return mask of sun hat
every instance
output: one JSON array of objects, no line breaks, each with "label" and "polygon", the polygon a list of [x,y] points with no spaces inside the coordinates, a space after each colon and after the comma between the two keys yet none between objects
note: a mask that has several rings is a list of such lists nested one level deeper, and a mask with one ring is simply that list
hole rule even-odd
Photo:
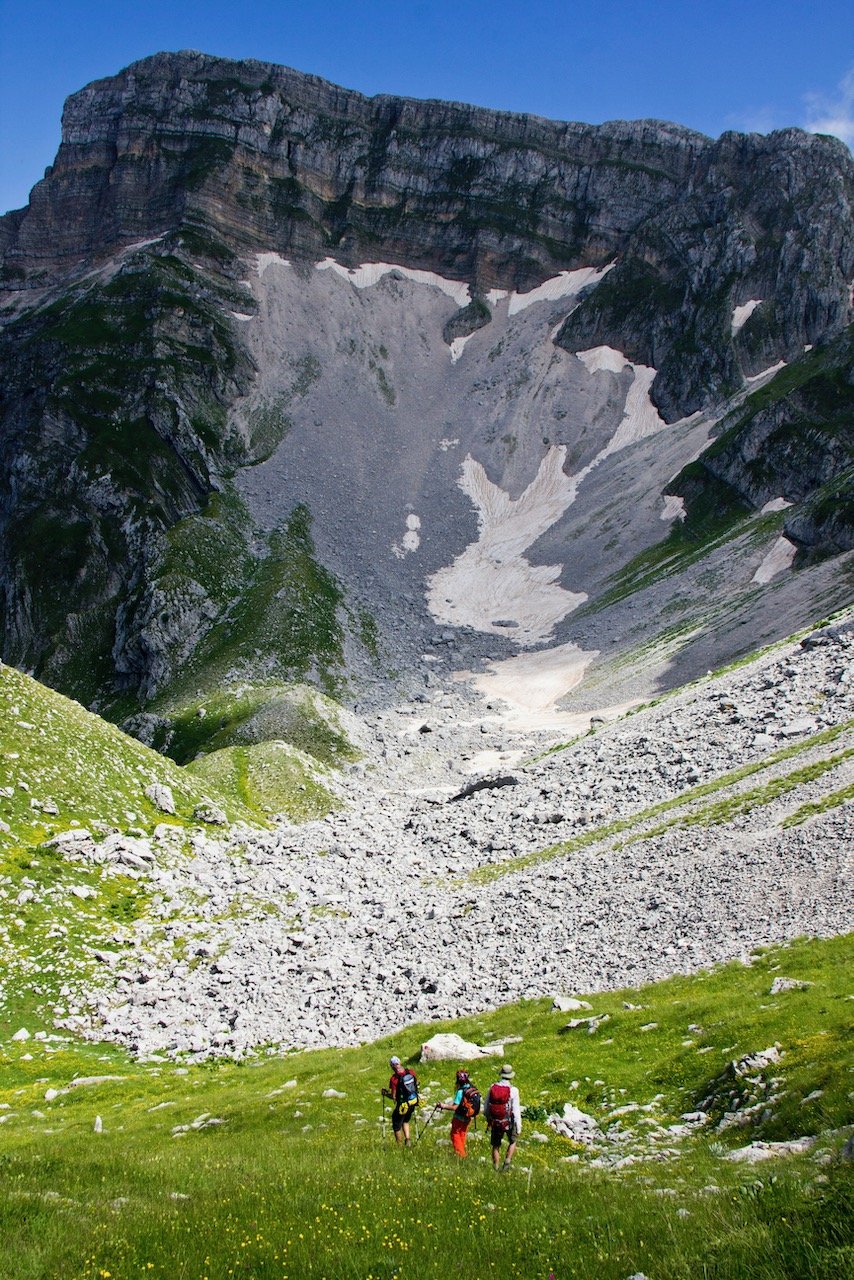
[{"label": "sun hat", "polygon": [[508,1079],[514,1078],[514,1072],[512,1066],[506,1063],[501,1067],[500,1074],[501,1078]]},{"label": "sun hat", "polygon": [[401,1064],[400,1058],[396,1056],[392,1056],[389,1060],[389,1065],[393,1067]]}]

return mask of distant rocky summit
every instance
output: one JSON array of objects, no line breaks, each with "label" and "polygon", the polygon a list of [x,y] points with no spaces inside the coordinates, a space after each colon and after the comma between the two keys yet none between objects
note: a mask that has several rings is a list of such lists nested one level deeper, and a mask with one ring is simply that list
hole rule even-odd
[{"label": "distant rocky summit", "polygon": [[149,733],[174,743],[177,708],[222,681],[308,680],[351,702],[389,676],[426,686],[447,659],[459,670],[545,644],[593,652],[604,685],[658,635],[655,662],[640,662],[642,687],[671,683],[839,606],[848,597],[843,570],[853,544],[851,351],[854,161],[842,142],[793,130],[711,139],[664,122],[562,123],[463,105],[361,95],[286,68],[186,52],[158,54],[83,89],[66,102],[61,150],[25,208],[0,217],[0,627],[3,658],[119,718],[146,713]]}]

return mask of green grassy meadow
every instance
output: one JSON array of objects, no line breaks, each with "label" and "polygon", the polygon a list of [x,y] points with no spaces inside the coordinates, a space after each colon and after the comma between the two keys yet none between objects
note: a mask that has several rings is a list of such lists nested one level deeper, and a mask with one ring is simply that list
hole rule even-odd
[{"label": "green grassy meadow", "polygon": [[[392,1050],[413,1061],[436,1025],[412,1027],[374,1045],[191,1065],[167,1060],[135,1062],[114,1048],[66,1039],[13,1042],[18,1010],[5,1006],[0,1024],[0,1274],[20,1280],[176,1280],[278,1280],[308,1277],[414,1280],[445,1276],[592,1277],[621,1280],[640,1272],[651,1279],[840,1277],[854,1273],[851,1166],[840,1154],[854,1120],[851,1039],[852,939],[848,937],[772,949],[739,964],[641,989],[590,995],[595,1013],[610,1015],[593,1036],[582,1029],[562,1033],[568,1018],[539,999],[445,1025],[481,1043],[521,1036],[508,1047],[524,1104],[531,1108],[510,1174],[493,1173],[481,1121],[469,1141],[470,1158],[458,1162],[448,1144],[448,1116],[436,1117],[409,1151],[397,1148],[383,1126],[380,1093]],[[783,1051],[771,1085],[775,1101],[748,1126],[714,1129],[730,1100],[722,1074],[727,1062],[778,1043]],[[592,1152],[551,1132],[543,1118],[569,1100],[607,1126],[615,1107],[640,1104],[618,1122],[631,1136],[604,1148],[622,1167],[594,1167]],[[749,1165],[726,1160],[727,1151],[756,1139],[776,1141],[804,1135],[818,1136],[812,1151]],[[455,1063],[417,1065],[425,1097],[421,1121],[451,1091]],[[682,1140],[667,1129],[713,1093],[712,1123]],[[771,982],[780,974],[813,985],[769,996]],[[492,1077],[488,1062],[472,1066],[473,1078],[484,1091]],[[110,1078],[66,1090],[74,1078]],[[327,1088],[347,1096],[324,1099]]]}]

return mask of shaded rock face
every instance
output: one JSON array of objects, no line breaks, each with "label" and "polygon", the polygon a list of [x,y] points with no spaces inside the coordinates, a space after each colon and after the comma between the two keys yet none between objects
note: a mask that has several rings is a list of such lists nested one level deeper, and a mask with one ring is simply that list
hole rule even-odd
[{"label": "shaded rock face", "polygon": [[[0,220],[0,250],[8,279],[50,276],[134,241],[201,221],[233,245],[315,258],[330,252],[346,264],[378,258],[432,269],[482,288],[527,288],[563,268],[620,260],[605,288],[569,322],[560,339],[571,350],[605,343],[660,371],[653,399],[670,418],[695,410],[748,375],[839,331],[849,318],[854,242],[850,204],[854,165],[843,143],[789,129],[766,137],[725,134],[716,142],[677,126],[648,121],[588,126],[438,102],[380,97],[372,99],[282,67],[181,53],[156,55],[72,95],[64,108],[62,144],[55,164],[32,192],[30,207]],[[752,297],[768,300],[732,343],[728,339],[732,308]]]},{"label": "shaded rock face", "polygon": [[[534,513],[513,588],[489,622],[490,652],[511,653],[501,637],[524,631],[524,591],[535,587],[558,616],[606,589],[613,574],[665,534],[658,507],[662,488],[688,499],[690,538],[717,505],[741,516],[779,495],[794,503],[785,527],[794,541],[835,553],[851,545],[850,346],[854,164],[842,143],[792,130],[716,140],[654,120],[588,127],[446,103],[363,96],[282,67],[181,53],[156,55],[72,95],[65,107],[61,150],[25,208],[0,217],[0,630],[4,657],[85,700],[128,694],[137,710],[189,663],[224,673],[268,662],[336,692],[331,668],[375,662],[404,605],[412,641],[400,665],[419,653],[434,627],[474,613],[464,588],[430,588],[475,541],[486,512],[556,502],[545,523]],[[404,269],[366,287],[344,271],[317,270],[327,258],[346,268],[386,262]],[[534,306],[519,296],[584,267],[584,283],[546,293]],[[782,374],[753,395],[746,379],[785,362]],[[722,416],[719,442],[686,470]],[[700,409],[703,421],[662,431]],[[632,512],[615,534],[614,511]]]}]

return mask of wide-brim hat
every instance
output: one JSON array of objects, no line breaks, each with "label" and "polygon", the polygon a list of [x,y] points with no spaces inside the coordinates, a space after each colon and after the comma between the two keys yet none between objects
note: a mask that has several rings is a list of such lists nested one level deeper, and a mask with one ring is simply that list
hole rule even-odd
[{"label": "wide-brim hat", "polygon": [[396,1056],[392,1056],[389,1060],[389,1065],[393,1067],[401,1064],[400,1058]]},{"label": "wide-brim hat", "polygon": [[500,1074],[501,1078],[508,1079],[513,1079],[515,1074],[511,1065],[509,1064],[505,1064],[501,1067]]}]

